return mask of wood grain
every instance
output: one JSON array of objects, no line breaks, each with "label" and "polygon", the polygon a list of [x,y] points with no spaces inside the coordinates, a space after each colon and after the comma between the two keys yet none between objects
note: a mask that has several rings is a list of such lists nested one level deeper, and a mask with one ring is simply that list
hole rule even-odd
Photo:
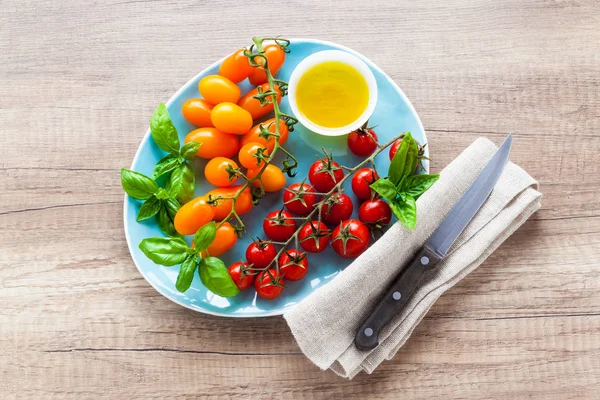
[{"label": "wood grain", "polygon": [[[100,2],[5,0],[0,3],[0,353],[0,398],[279,398],[460,399],[515,398],[562,399],[597,398],[600,381],[600,4],[593,0],[482,0],[395,2],[381,0],[340,2],[294,1],[263,5],[258,2],[126,1]],[[252,35],[268,32],[289,37],[312,37],[335,41],[356,49],[381,66],[404,90],[423,119],[437,172],[479,135],[498,141],[509,131],[516,135],[512,158],[540,181],[544,207],[478,269],[440,299],[399,354],[373,373],[347,381],[319,370],[303,357],[281,318],[235,321],[197,314],[169,302],[148,285],[135,269],[124,242],[119,168],[129,165],[157,103],[163,101],[207,64],[247,42]]]}]

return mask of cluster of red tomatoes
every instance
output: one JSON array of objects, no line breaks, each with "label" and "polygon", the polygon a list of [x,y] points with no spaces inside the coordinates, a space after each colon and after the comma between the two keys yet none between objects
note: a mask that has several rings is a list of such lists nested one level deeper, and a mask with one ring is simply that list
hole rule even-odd
[{"label": "cluster of red tomatoes", "polygon": [[[284,207],[268,214],[263,223],[263,229],[268,241],[259,240],[250,244],[246,251],[246,261],[233,264],[229,269],[229,273],[240,290],[248,289],[253,283],[259,296],[266,299],[272,299],[280,295],[284,288],[284,280],[295,281],[302,279],[307,273],[309,265],[308,253],[318,253],[324,251],[330,244],[335,252],[343,257],[354,258],[363,253],[369,247],[372,230],[380,228],[390,223],[392,215],[389,205],[372,191],[370,184],[379,178],[373,168],[361,168],[352,175],[351,188],[357,200],[353,201],[346,193],[336,192],[321,204],[322,195],[331,192],[345,176],[343,168],[331,158],[327,157],[313,163],[309,170],[308,179],[310,184],[303,182],[292,184],[285,189],[283,200]],[[349,146],[352,152],[360,156],[367,156],[373,153],[377,147],[377,136],[372,130],[366,131],[359,130],[349,135]],[[278,259],[279,271],[273,266],[278,253],[275,243],[286,243],[296,234],[301,248],[285,249]],[[310,215],[311,219],[303,224],[298,232],[297,220]],[[391,160],[400,145],[400,141],[393,144],[389,154]],[[358,219],[351,219],[355,203],[359,206]],[[267,267],[269,272],[257,274],[253,271],[264,271]],[[361,143],[357,147],[350,143]]]}]

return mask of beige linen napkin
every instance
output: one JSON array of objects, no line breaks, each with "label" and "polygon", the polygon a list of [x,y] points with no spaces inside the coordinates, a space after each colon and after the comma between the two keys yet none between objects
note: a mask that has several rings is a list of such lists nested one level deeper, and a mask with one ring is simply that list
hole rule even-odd
[{"label": "beige linen napkin", "polygon": [[380,239],[328,284],[318,289],[284,316],[303,353],[321,369],[330,369],[344,377],[351,378],[361,371],[371,372],[385,359],[391,359],[408,338],[416,326],[439,297],[482,263],[492,252],[539,208],[541,195],[537,190],[537,182],[517,165],[509,162],[490,196],[450,250],[448,255],[423,282],[407,305],[380,334],[380,346],[373,350],[365,352],[358,350],[353,343],[356,329],[373,308],[391,282],[441,222],[445,216],[485,165],[497,148],[487,139],[479,138],[442,171],[440,179],[417,201],[417,225],[411,232],[397,222]]}]

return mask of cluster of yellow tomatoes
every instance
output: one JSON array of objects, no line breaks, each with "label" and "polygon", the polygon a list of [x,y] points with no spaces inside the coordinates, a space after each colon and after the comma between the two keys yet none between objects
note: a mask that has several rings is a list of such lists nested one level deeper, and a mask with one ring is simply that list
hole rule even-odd
[{"label": "cluster of yellow tomatoes", "polygon": [[[209,160],[204,169],[206,180],[217,188],[184,204],[177,213],[174,220],[175,229],[182,235],[192,235],[201,227],[212,220],[219,221],[225,219],[232,210],[232,197],[237,196],[235,211],[239,216],[246,213],[252,209],[252,196],[250,188],[246,187],[241,193],[242,185],[235,185],[240,178],[230,172],[238,169],[250,179],[256,176],[264,166],[264,156],[268,156],[275,148],[275,139],[272,135],[268,139],[260,136],[260,124],[275,134],[277,121],[272,118],[257,124],[253,122],[265,116],[275,108],[272,103],[261,105],[259,100],[253,97],[260,93],[269,91],[266,73],[262,68],[250,66],[243,48],[224,59],[217,75],[206,76],[199,81],[198,88],[201,98],[193,98],[183,103],[182,112],[185,119],[199,128],[190,132],[185,139],[185,143],[193,141],[202,143],[196,157]],[[219,227],[215,239],[206,251],[212,256],[220,255],[234,246],[237,240],[237,232],[227,221]],[[285,186],[286,178],[281,169],[275,165],[267,164],[259,180],[251,182],[257,187],[262,186],[267,193],[280,190]],[[285,53],[276,43],[264,47],[270,71],[274,76],[285,62]],[[283,121],[279,121],[280,144],[286,143],[289,132],[288,127]],[[237,83],[248,80],[256,87],[243,95]],[[281,99],[281,91],[275,86],[278,104]],[[207,203],[209,198],[224,198],[212,204]],[[237,155],[238,162],[232,159]]]}]

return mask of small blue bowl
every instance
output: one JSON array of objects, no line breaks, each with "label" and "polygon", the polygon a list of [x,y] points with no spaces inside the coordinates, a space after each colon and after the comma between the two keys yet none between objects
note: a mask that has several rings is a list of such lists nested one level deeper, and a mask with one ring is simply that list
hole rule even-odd
[{"label": "small blue bowl", "polygon": [[[142,202],[124,196],[124,225],[127,243],[134,262],[142,275],[159,293],[178,304],[203,313],[228,317],[260,317],[281,315],[321,286],[326,284],[353,261],[338,256],[330,247],[322,253],[309,255],[309,269],[305,278],[296,282],[286,282],[286,288],[280,296],[273,300],[264,300],[257,297],[254,289],[249,289],[232,298],[222,298],[205,289],[196,273],[190,289],[184,293],[177,291],[175,283],[179,267],[165,267],[154,263],[145,256],[137,246],[144,238],[164,236],[152,218],[139,223],[135,220]],[[287,81],[297,64],[309,55],[322,50],[342,50],[360,57],[371,69],[376,79],[378,90],[377,106],[370,120],[370,125],[375,126],[380,143],[385,143],[401,132],[411,132],[414,138],[422,144],[427,142],[423,126],[415,110],[400,88],[381,70],[373,63],[357,52],[335,43],[310,39],[292,39],[285,63],[277,75],[279,79]],[[334,158],[341,164],[351,166],[362,160],[348,151],[345,137],[327,137],[318,135],[297,124],[291,133],[285,147],[291,150],[299,161],[296,178],[288,178],[287,184],[303,181],[311,164],[322,155],[321,147],[333,151]],[[183,118],[181,107],[186,100],[200,96],[197,87],[199,80],[206,75],[217,74],[221,59],[204,70],[183,86],[166,104],[181,141],[194,127]],[[249,234],[254,237],[264,237],[262,222],[268,213],[281,207],[283,193],[271,193],[264,197],[259,205],[243,217]],[[153,141],[148,130],[142,141],[130,168],[150,176],[154,166],[165,154]],[[227,265],[244,258],[245,250],[252,240],[245,234],[231,250],[221,257]],[[205,193],[213,188],[203,177],[204,160],[194,159],[197,180],[196,195]],[[385,174],[389,166],[388,151],[383,151],[374,161],[381,174]],[[291,113],[287,97],[283,97],[280,108],[287,113]],[[246,80],[239,84],[243,93],[251,89],[250,83]],[[351,189],[345,191],[352,197]],[[425,169],[430,168],[425,161]],[[358,213],[355,206],[354,216]]]}]

